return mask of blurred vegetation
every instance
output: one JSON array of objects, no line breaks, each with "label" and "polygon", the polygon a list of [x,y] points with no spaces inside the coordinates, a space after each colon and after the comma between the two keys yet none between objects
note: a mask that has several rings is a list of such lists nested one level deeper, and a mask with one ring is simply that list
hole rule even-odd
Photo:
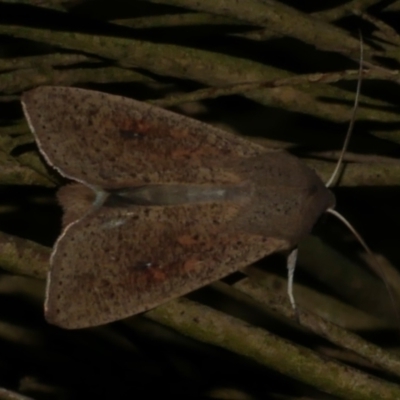
[{"label": "blurred vegetation", "polygon": [[326,180],[335,167],[353,107],[360,53],[359,31],[364,42],[363,84],[355,129],[338,186],[334,189],[338,210],[354,224],[375,253],[392,288],[399,311],[399,263],[400,145],[399,86],[400,37],[398,30],[400,2],[375,0],[286,2],[253,0],[70,1],[8,1],[0,2],[0,399],[152,398],[157,397],[204,399],[400,399],[399,321],[381,279],[370,272],[371,260],[350,233],[331,217],[323,218],[312,236],[300,244],[294,292],[300,308],[300,326],[294,319],[286,297],[285,259],[275,254],[242,272],[144,314],[98,328],[68,331],[48,325],[43,318],[44,280],[52,246],[61,228],[61,211],[55,200],[56,189],[66,182],[42,160],[23,116],[19,100],[21,92],[40,85],[80,86],[156,103],[233,132],[269,147],[285,149],[304,159]]}]

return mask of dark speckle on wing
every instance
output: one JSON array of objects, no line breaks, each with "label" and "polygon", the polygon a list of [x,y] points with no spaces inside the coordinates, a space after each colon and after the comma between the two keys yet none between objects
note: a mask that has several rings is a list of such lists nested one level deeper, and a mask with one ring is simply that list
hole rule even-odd
[{"label": "dark speckle on wing", "polygon": [[144,138],[144,135],[139,133],[132,130],[126,130],[120,129],[119,131],[119,135],[120,135],[122,139],[129,140],[136,139],[140,139]]}]

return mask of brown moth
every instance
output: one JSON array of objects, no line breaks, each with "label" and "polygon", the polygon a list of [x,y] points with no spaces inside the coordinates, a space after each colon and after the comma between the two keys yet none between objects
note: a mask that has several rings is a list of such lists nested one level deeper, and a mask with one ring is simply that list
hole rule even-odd
[{"label": "brown moth", "polygon": [[22,94],[23,109],[40,150],[47,162],[62,175],[77,182],[63,187],[58,194],[64,210],[64,228],[53,249],[47,283],[45,314],[49,322],[65,328],[81,328],[103,324],[139,313],[219,279],[252,263],[273,252],[293,249],[302,238],[309,233],[321,214],[335,205],[334,196],[315,173],[300,160],[282,151],[271,150],[204,123],[139,101],[99,92],[67,87],[40,87]]}]

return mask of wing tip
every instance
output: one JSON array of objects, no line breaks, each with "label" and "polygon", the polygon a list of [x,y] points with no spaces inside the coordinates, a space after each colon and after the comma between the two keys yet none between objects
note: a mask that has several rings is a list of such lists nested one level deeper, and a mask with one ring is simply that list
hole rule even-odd
[{"label": "wing tip", "polygon": [[68,314],[64,312],[61,313],[60,309],[51,304],[47,303],[45,306],[45,319],[49,324],[54,325],[60,328],[71,330],[87,328],[97,326],[90,323],[87,319],[83,318],[75,318]]},{"label": "wing tip", "polygon": [[49,324],[57,326],[57,327],[70,330],[83,328],[93,326],[89,323],[87,318],[83,318],[72,315],[75,314],[69,310],[65,309],[62,304],[63,297],[66,297],[55,293],[52,287],[48,283],[46,291],[46,297],[44,307],[44,313],[45,319]]}]

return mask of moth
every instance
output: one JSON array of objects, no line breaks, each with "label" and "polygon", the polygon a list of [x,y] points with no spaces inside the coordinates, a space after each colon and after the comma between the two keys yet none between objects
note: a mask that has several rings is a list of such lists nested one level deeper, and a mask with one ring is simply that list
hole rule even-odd
[{"label": "moth", "polygon": [[77,88],[43,86],[24,93],[22,97],[23,110],[41,153],[47,162],[65,177],[76,182],[60,188],[58,198],[64,210],[63,230],[53,249],[47,281],[45,315],[50,323],[70,329],[100,325],[139,313],[226,276],[274,252],[295,249],[299,241],[308,234],[321,214],[335,205],[334,197],[314,171],[295,157],[283,151],[272,150],[201,122],[133,99]]}]

